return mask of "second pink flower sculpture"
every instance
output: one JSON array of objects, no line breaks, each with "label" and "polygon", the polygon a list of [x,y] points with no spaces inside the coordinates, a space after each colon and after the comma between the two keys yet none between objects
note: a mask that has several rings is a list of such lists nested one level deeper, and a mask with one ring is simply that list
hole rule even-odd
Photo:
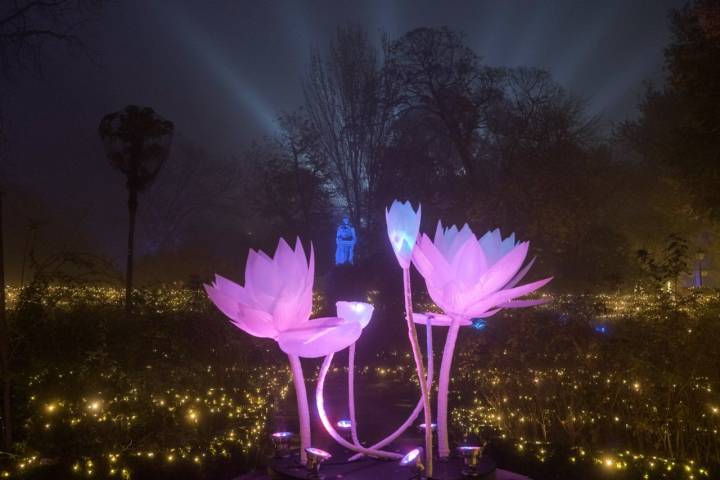
[{"label": "second pink flower sculpture", "polygon": [[435,326],[449,326],[441,363],[438,393],[438,453],[442,459],[450,454],[448,438],[447,413],[447,402],[452,360],[459,327],[470,324],[473,318],[492,316],[504,308],[524,307],[541,304],[543,300],[513,300],[541,288],[552,279],[548,278],[516,287],[532,266],[533,260],[523,267],[529,246],[528,242],[516,243],[513,235],[503,240],[499,230],[489,231],[479,240],[466,224],[459,230],[454,226],[445,229],[439,221],[433,242],[425,233],[419,239],[413,253],[413,263],[425,280],[428,292],[435,304],[445,312],[446,316],[426,317],[420,322],[432,321]]}]

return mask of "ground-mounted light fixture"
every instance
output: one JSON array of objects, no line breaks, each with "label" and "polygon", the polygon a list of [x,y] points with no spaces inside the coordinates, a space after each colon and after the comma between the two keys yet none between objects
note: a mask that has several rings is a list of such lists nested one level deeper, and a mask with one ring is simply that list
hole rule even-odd
[{"label": "ground-mounted light fixture", "polygon": [[461,474],[466,477],[473,477],[481,475],[478,469],[479,462],[485,447],[485,442],[481,445],[469,445],[461,446],[457,448],[458,453],[463,459],[464,466]]},{"label": "ground-mounted light fixture", "polygon": [[405,455],[399,462],[400,466],[411,468],[415,474],[413,478],[421,478],[424,471],[424,466],[422,462],[423,454],[423,447],[419,447],[412,450]]},{"label": "ground-mounted light fixture", "polygon": [[307,479],[318,480],[324,478],[324,477],[320,475],[319,471],[321,464],[331,458],[331,454],[321,449],[313,447],[309,447],[305,449],[308,459],[307,465],[308,473]]},{"label": "ground-mounted light fixture", "polygon": [[352,427],[352,423],[351,420],[347,419],[342,419],[338,421],[337,420],[336,425],[338,429],[345,438],[350,438],[351,434]]},{"label": "ground-mounted light fixture", "polygon": [[292,432],[283,431],[279,432],[276,432],[271,435],[271,439],[273,444],[274,449],[276,458],[284,458],[290,456],[290,443],[293,436]]}]

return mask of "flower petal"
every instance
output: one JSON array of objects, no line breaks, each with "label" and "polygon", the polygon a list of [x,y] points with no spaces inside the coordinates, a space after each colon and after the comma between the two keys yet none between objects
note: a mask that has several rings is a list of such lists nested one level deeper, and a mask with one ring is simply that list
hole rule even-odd
[{"label": "flower petal", "polygon": [[338,317],[348,321],[355,321],[359,322],[362,328],[365,328],[370,322],[374,309],[373,305],[367,303],[359,302],[338,301],[336,304],[337,315]]},{"label": "flower petal", "polygon": [[240,304],[238,305],[239,315],[239,319],[233,322],[237,327],[256,337],[267,338],[276,338],[279,332],[274,328],[272,318],[269,313]]},{"label": "flower petal", "polygon": [[273,324],[278,332],[292,329],[306,323],[309,319],[312,306],[312,290],[308,290],[298,294],[282,294],[276,301],[272,313]]},{"label": "flower petal", "polygon": [[267,256],[264,252],[256,251],[251,249],[248,255],[245,274],[245,287],[253,293],[258,301],[268,310],[271,306],[267,302],[278,296],[283,286],[283,277],[278,270],[274,261]]},{"label": "flower petal", "polygon": [[242,286],[220,275],[215,274],[215,281],[213,286],[228,295],[233,296],[236,298],[245,300],[249,297]]},{"label": "flower petal", "polygon": [[[424,313],[413,313],[413,321],[418,324],[427,325],[428,319],[432,327],[449,327],[452,322],[452,318],[448,315],[431,312]],[[471,320],[466,318],[462,318],[458,321],[460,326],[468,326],[472,324]]]},{"label": "flower petal", "polygon": [[506,289],[511,288],[517,285],[528,272],[533,265],[537,257],[533,257],[508,283],[504,288]]},{"label": "flower petal", "polygon": [[504,287],[515,275],[520,268],[527,254],[529,243],[524,241],[490,267],[483,275],[479,277],[471,289],[473,291],[472,296],[478,299],[486,297]]},{"label": "flower petal", "polygon": [[336,318],[331,317],[312,320],[308,322],[308,326],[300,329],[284,331],[279,334],[278,339],[279,346],[284,352],[306,358],[315,358],[325,356],[340,351],[356,342],[362,331],[360,323],[355,321],[340,321]]},{"label": "flower petal", "polygon": [[474,304],[469,306],[463,313],[470,316],[480,316],[491,308],[496,307],[513,299],[529,293],[542,287],[551,281],[552,277],[534,282],[510,289],[502,290],[493,294],[486,298],[479,301]]},{"label": "flower petal", "polygon": [[418,243],[415,251],[421,250],[421,254],[418,259],[420,263],[415,263],[418,270],[429,284],[441,286],[450,281],[453,277],[453,273],[450,265],[448,261],[427,236],[423,235]]},{"label": "flower petal", "polygon": [[204,288],[209,298],[223,314],[233,320],[239,320],[239,311],[238,307],[239,303],[236,297],[229,295],[223,290],[213,285],[204,284]]},{"label": "flower petal", "polygon": [[513,300],[499,305],[500,308],[522,308],[536,306],[546,304],[552,301],[548,298],[543,298],[539,299],[515,300]]}]

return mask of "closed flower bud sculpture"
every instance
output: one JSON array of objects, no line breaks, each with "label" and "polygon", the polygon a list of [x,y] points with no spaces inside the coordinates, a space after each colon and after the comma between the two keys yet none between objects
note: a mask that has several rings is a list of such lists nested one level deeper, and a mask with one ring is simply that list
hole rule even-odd
[{"label": "closed flower bud sculpture", "polygon": [[415,211],[409,201],[403,202],[396,200],[391,204],[390,210],[386,209],[386,221],[388,237],[399,264],[404,269],[409,268],[412,259],[412,255],[419,232],[421,216],[421,206]]}]

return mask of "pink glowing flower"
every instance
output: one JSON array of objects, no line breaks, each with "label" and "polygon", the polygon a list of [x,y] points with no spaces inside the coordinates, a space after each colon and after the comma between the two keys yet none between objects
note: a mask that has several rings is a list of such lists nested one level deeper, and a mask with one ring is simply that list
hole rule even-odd
[{"label": "pink glowing flower", "polygon": [[428,292],[435,303],[447,314],[455,318],[470,318],[491,316],[503,308],[525,307],[540,304],[542,300],[513,300],[546,285],[553,278],[548,278],[516,287],[532,265],[532,260],[523,267],[529,246],[528,242],[516,243],[513,235],[503,240],[499,230],[490,231],[478,240],[466,224],[459,230],[454,226],[444,229],[439,221],[433,242],[425,233],[419,240],[413,255],[413,263],[425,279]]},{"label": "pink glowing flower", "polygon": [[370,322],[374,309],[372,305],[367,303],[359,302],[337,301],[336,306],[337,316],[345,320],[358,322],[364,329]]},{"label": "pink glowing flower", "polygon": [[314,280],[314,252],[311,246],[309,262],[298,238],[294,250],[281,238],[272,259],[261,251],[250,250],[246,265],[245,286],[241,286],[217,274],[213,285],[205,285],[206,292],[215,305],[240,329],[254,336],[275,339],[284,352],[301,357],[320,357],[344,349],[359,338],[364,325],[356,318],[349,319],[333,317],[313,319],[309,318],[312,308],[312,291]]},{"label": "pink glowing flower", "polygon": [[417,211],[413,210],[412,206],[409,201],[401,202],[394,200],[389,210],[386,209],[386,221],[388,236],[390,240],[393,250],[400,265],[404,269],[409,268],[413,251],[419,231],[421,216],[421,207],[419,206]]}]

